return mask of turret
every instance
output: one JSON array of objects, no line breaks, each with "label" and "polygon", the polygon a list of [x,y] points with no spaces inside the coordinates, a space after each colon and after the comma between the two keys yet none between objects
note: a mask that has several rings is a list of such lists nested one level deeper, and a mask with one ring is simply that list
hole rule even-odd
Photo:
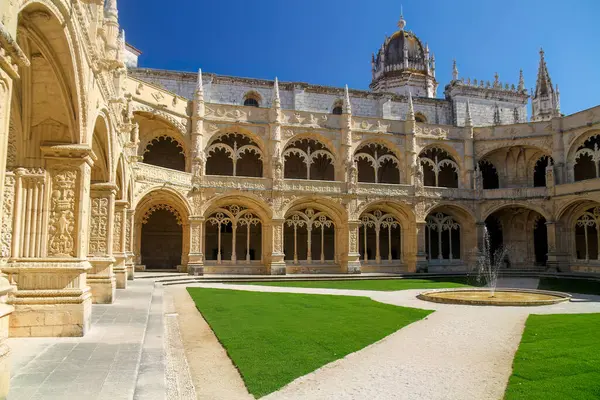
[{"label": "turret", "polygon": [[544,51],[540,48],[540,60],[536,85],[532,100],[532,121],[547,121],[560,116],[560,104],[558,86],[554,90],[546,64]]},{"label": "turret", "polygon": [[106,0],[104,12],[105,20],[106,44],[106,50],[107,58],[112,59],[117,59],[118,53],[118,44],[119,28],[118,15],[117,0]]}]

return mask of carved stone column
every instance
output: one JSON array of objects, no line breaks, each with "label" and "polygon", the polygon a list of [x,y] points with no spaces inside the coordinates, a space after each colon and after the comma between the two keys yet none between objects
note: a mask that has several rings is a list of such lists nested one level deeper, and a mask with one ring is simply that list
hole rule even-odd
[{"label": "carved stone column", "polygon": [[342,271],[343,271],[349,274],[361,274],[361,267],[358,238],[359,238],[360,221],[349,221],[347,234],[343,237],[347,240],[348,251],[342,260]]},{"label": "carved stone column", "polygon": [[416,265],[416,272],[428,272],[428,265],[426,245],[426,222],[417,222],[415,227],[416,227],[416,239],[417,244]]},{"label": "carved stone column", "polygon": [[89,246],[88,250],[89,258],[92,268],[87,277],[88,283],[92,290],[92,299],[94,303],[103,304],[111,304],[114,300],[116,292],[116,282],[113,267],[115,260],[112,254],[113,235],[114,225],[114,207],[116,188],[114,184],[99,183],[91,185],[91,214],[90,223]]},{"label": "carved stone column", "polygon": [[569,255],[565,244],[567,241],[562,239],[563,231],[561,224],[556,221],[546,221],[547,233],[548,248],[547,261],[547,270],[553,272],[568,272],[569,268]]},{"label": "carved stone column", "polygon": [[37,237],[41,239],[41,246],[35,246],[41,252],[39,257],[27,257],[24,252],[20,257],[13,258],[3,270],[8,276],[8,280],[16,284],[18,290],[10,295],[8,303],[15,307],[15,313],[10,322],[10,336],[82,336],[89,330],[91,313],[91,292],[86,279],[86,274],[91,268],[87,259],[88,249],[88,228],[90,216],[90,177],[92,161],[90,147],[83,145],[57,145],[55,146],[42,146],[41,150],[46,164],[46,187],[43,208],[38,212],[47,223]]},{"label": "carved stone column", "polygon": [[190,217],[190,248],[188,260],[188,274],[191,275],[200,276],[204,274],[204,257],[203,253],[204,237],[204,217]]},{"label": "carved stone column", "polygon": [[113,244],[112,248],[115,261],[113,267],[113,271],[115,275],[117,289],[127,289],[127,274],[126,259],[127,259],[125,243],[125,237],[126,231],[125,227],[127,215],[126,212],[129,205],[127,201],[120,200],[115,202],[113,238]]},{"label": "carved stone column", "polygon": [[10,360],[10,349],[7,344],[6,341],[9,335],[9,319],[14,310],[13,306],[6,304],[8,294],[14,290],[7,279],[3,276],[0,276],[0,398],[5,399],[7,396],[9,391],[10,375],[10,369],[11,365]]},{"label": "carved stone column", "polygon": [[271,226],[272,251],[271,253],[269,269],[271,275],[286,275],[286,264],[284,260],[285,257],[283,245],[284,219],[273,219]]},{"label": "carved stone column", "polygon": [[133,230],[134,222],[135,210],[131,209],[127,209],[125,213],[125,224],[124,222],[125,231],[124,233],[126,261],[127,275],[127,280],[134,280],[135,272],[136,256],[133,250]]}]

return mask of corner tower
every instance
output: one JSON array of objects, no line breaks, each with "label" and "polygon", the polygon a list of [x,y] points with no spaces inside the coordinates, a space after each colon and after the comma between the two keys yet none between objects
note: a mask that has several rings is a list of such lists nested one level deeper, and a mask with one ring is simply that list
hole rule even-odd
[{"label": "corner tower", "polygon": [[377,53],[372,55],[372,81],[369,87],[375,92],[390,92],[402,95],[407,95],[411,92],[413,96],[434,98],[436,94],[438,84],[435,78],[435,60],[433,54],[431,56],[427,45],[423,46],[419,38],[410,31],[405,30],[406,22],[401,14],[398,26],[399,30],[390,37],[386,37],[385,41]]},{"label": "corner tower", "polygon": [[535,91],[532,96],[532,121],[545,121],[550,120],[555,117],[560,117],[560,92],[559,94],[558,84],[554,90],[544,57],[544,53],[543,49],[540,49],[540,62],[538,70],[538,74]]}]

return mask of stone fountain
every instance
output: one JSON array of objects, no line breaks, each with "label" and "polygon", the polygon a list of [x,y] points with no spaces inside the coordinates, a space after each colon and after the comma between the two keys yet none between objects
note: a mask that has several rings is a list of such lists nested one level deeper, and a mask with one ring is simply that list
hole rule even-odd
[{"label": "stone fountain", "polygon": [[509,251],[508,247],[502,247],[492,250],[490,238],[486,228],[484,234],[483,246],[477,257],[477,281],[485,284],[485,288],[459,288],[428,291],[418,295],[418,299],[439,303],[473,305],[518,306],[537,306],[554,304],[570,300],[571,294],[551,291],[529,289],[505,288],[497,289],[498,277],[501,267]]}]

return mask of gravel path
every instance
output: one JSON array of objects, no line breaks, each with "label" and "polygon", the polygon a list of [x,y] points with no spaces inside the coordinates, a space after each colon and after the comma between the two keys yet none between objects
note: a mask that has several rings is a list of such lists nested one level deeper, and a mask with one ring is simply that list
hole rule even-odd
[{"label": "gravel path", "polygon": [[536,307],[486,307],[445,305],[421,301],[415,297],[421,290],[385,292],[214,284],[200,284],[196,286],[253,291],[366,296],[379,302],[438,311],[424,319],[408,326],[382,340],[295,380],[280,390],[264,398],[269,400],[292,399],[428,399],[501,399],[511,372],[512,361],[520,341],[525,321],[529,314],[576,313],[600,312],[600,296],[577,296],[574,301],[550,306]]}]

